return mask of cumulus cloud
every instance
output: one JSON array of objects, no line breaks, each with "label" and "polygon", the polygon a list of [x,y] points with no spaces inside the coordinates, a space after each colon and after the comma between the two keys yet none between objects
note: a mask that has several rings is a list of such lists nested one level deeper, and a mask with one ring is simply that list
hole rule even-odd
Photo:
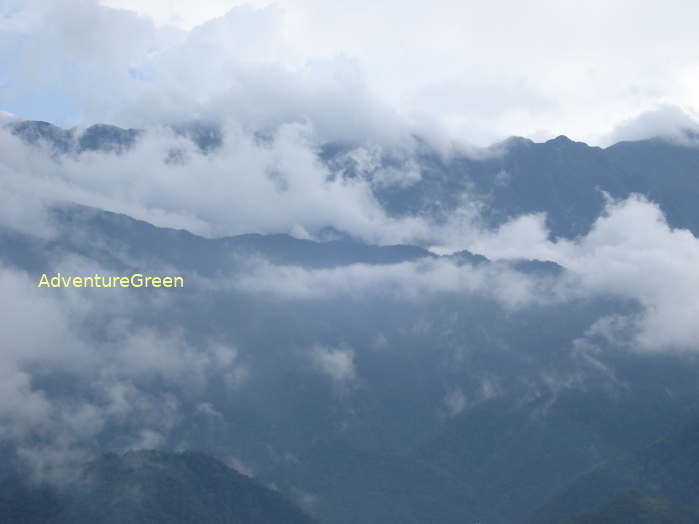
[{"label": "cumulus cloud", "polygon": [[0,108],[10,109],[26,118],[53,120],[63,124],[103,121],[128,126],[150,126],[196,119],[233,122],[250,131],[265,131],[286,123],[311,124],[325,141],[401,140],[409,136],[395,111],[372,94],[354,60],[339,56],[310,61],[295,57],[284,27],[284,10],[274,6],[259,8],[240,6],[185,33],[155,27],[150,20],[131,11],[106,7],[91,1],[62,0],[48,5],[32,3],[7,7],[3,37],[11,50],[0,86]]},{"label": "cumulus cloud", "polygon": [[[261,0],[253,6],[215,0],[177,5],[149,1],[147,7],[129,0],[32,2],[5,1],[0,32],[6,54],[0,74],[0,107],[29,118],[57,119],[62,123],[103,120],[129,124],[178,118],[231,117],[258,127],[310,119],[326,140],[375,138],[394,140],[414,131],[430,139],[487,144],[513,134],[545,139],[562,133],[597,143],[606,141],[610,127],[660,104],[672,103],[696,109],[699,104],[694,86],[698,65],[691,51],[697,43],[690,21],[694,19],[696,7],[679,2],[669,10],[665,4],[594,1],[575,5],[548,1],[527,7],[505,0],[482,5],[448,1],[438,9],[428,9],[420,2],[329,4],[315,0],[290,0],[271,5]],[[661,119],[644,122],[647,133],[662,133],[667,124]],[[634,10],[634,26],[619,22]]]},{"label": "cumulus cloud", "polygon": [[522,217],[504,226],[496,234],[484,236],[473,248],[491,258],[535,258],[554,261],[565,267],[570,273],[563,296],[579,295],[614,296],[637,301],[643,306],[643,313],[634,321],[637,328],[633,342],[638,350],[661,350],[671,348],[679,350],[698,350],[699,330],[696,319],[699,312],[696,297],[699,292],[699,241],[689,230],[671,229],[658,205],[638,196],[633,196],[621,202],[609,201],[605,212],[595,223],[587,235],[574,241],[560,240],[553,242],[549,240],[543,216],[535,215]]},{"label": "cumulus cloud", "polygon": [[[38,98],[25,101],[39,112],[47,106],[66,108],[75,118],[58,120],[89,122],[99,120],[146,127],[148,132],[131,151],[120,156],[95,152],[56,160],[25,147],[7,133],[0,133],[2,201],[0,220],[13,229],[50,235],[50,226],[42,212],[45,201],[68,200],[123,213],[162,226],[181,228],[206,236],[283,232],[310,239],[328,226],[374,243],[411,243],[452,249],[456,244],[487,250],[477,226],[477,203],[468,200],[441,225],[425,217],[390,217],[378,203],[373,191],[387,186],[408,187],[423,177],[413,152],[415,132],[442,143],[449,122],[436,125],[408,116],[415,113],[464,121],[455,127],[493,138],[503,134],[489,127],[500,113],[506,134],[519,134],[517,121],[539,125],[537,115],[562,114],[557,102],[564,79],[595,84],[597,104],[607,69],[634,78],[636,73],[599,60],[593,68],[583,56],[577,69],[551,52],[559,47],[577,49],[583,42],[577,24],[566,32],[566,46],[553,46],[536,31],[529,50],[491,39],[520,31],[518,6],[500,9],[452,4],[426,18],[417,3],[400,7],[390,2],[375,9],[396,8],[396,35],[406,35],[417,24],[444,37],[433,44],[441,51],[468,57],[467,78],[453,78],[442,54],[422,47],[415,56],[421,63],[404,63],[394,43],[379,42],[379,27],[362,23],[369,37],[361,42],[346,30],[366,15],[361,8],[319,6],[314,2],[289,2],[266,7],[240,6],[188,30],[168,30],[140,14],[87,1],[62,0],[51,4],[9,2],[4,13],[1,38],[16,46],[0,83],[0,103],[22,114],[19,96],[29,88]],[[624,124],[613,134],[616,139],[658,134],[677,137],[677,129],[690,126],[691,118],[673,106],[665,106]],[[224,129],[224,146],[214,154],[204,155],[185,139],[160,126],[195,120],[218,122]],[[337,140],[354,144],[345,157],[361,175],[355,178],[333,177],[317,158],[320,145]],[[479,47],[484,39],[497,63],[537,49],[542,61],[518,60],[542,74],[515,70],[506,78],[497,72],[508,68],[480,67],[487,57],[462,51]],[[527,248],[525,240],[541,232],[540,217],[530,216],[509,223],[509,245],[513,254]],[[498,21],[493,35],[452,29],[448,20],[461,20],[471,28]],[[571,19],[566,9],[550,5],[541,20]],[[386,64],[392,64],[406,91],[387,86]],[[582,20],[594,20],[598,14],[592,7],[569,8]],[[387,150],[406,152],[398,161],[386,161]],[[692,67],[685,59],[678,66],[685,78]],[[603,17],[615,17],[619,8],[605,7]],[[325,21],[346,19],[341,28]],[[604,37],[611,42],[623,41],[617,34]],[[412,85],[418,79],[429,79],[430,85]],[[115,7],[134,7],[128,3],[110,2]],[[617,92],[614,103],[630,98]],[[639,114],[637,107],[616,114]],[[576,103],[576,122],[584,110]],[[56,85],[67,86],[59,92],[52,91]],[[559,32],[554,23],[545,30]],[[46,119],[52,115],[25,115]]]}]

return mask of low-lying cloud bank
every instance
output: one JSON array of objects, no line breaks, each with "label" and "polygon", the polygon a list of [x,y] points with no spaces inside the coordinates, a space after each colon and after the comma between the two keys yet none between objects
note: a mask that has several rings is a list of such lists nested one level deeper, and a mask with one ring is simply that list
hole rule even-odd
[{"label": "low-lying cloud bank", "polygon": [[[382,296],[414,301],[431,298],[436,294],[480,295],[494,299],[507,308],[516,309],[580,299],[606,297],[639,302],[644,311],[640,316],[609,324],[607,331],[615,324],[633,335],[623,345],[632,349],[646,351],[699,351],[699,325],[696,321],[699,314],[699,240],[688,231],[670,228],[658,206],[637,195],[624,201],[609,201],[606,210],[586,236],[573,240],[550,240],[543,215],[523,216],[501,227],[498,231],[481,234],[469,248],[490,258],[495,263],[459,264],[448,258],[429,259],[386,266],[354,265],[331,269],[311,269],[275,266],[260,261],[245,274],[236,278],[235,286],[248,292],[269,294],[288,299],[318,299],[341,296],[356,298]],[[506,262],[521,259],[554,261],[565,269],[564,273],[544,275],[519,271]]]},{"label": "low-lying cloud bank", "polygon": [[[164,227],[182,228],[204,236],[221,236],[255,232],[262,233],[291,233],[303,237],[311,236],[328,227],[347,232],[370,242],[393,243],[429,236],[429,223],[416,217],[397,219],[389,216],[377,201],[372,191],[372,184],[385,184],[385,178],[391,176],[400,184],[402,179],[391,173],[384,176],[382,170],[371,163],[367,168],[372,177],[334,177],[318,158],[318,150],[308,127],[294,124],[281,126],[269,140],[262,141],[234,125],[225,129],[226,139],[222,147],[211,154],[204,154],[189,140],[165,129],[149,131],[130,151],[120,155],[98,151],[59,157],[25,144],[7,130],[0,130],[0,182],[7,205],[2,212],[4,222],[28,232],[35,227],[38,234],[44,229],[36,221],[43,202],[69,201],[125,214]],[[36,213],[32,217],[25,204]],[[170,161],[174,151],[177,161]]]},{"label": "low-lying cloud bank", "polygon": [[112,449],[150,448],[160,446],[182,415],[182,405],[194,402],[205,390],[210,376],[241,378],[245,373],[245,366],[240,365],[237,350],[214,339],[198,346],[188,342],[182,330],[167,330],[137,325],[139,308],[168,307],[166,303],[140,299],[124,293],[111,293],[109,300],[68,290],[38,289],[34,277],[21,270],[0,266],[0,293],[10,306],[0,319],[0,331],[4,334],[0,356],[0,441],[16,443],[18,455],[37,477],[46,480],[67,480],[74,463],[84,460],[102,444]]},{"label": "low-lying cloud bank", "polygon": [[515,270],[505,264],[462,265],[447,259],[428,260],[387,265],[356,264],[330,269],[310,269],[288,266],[278,266],[260,261],[246,273],[235,277],[234,287],[245,292],[262,294],[291,300],[326,299],[345,296],[360,300],[381,297],[418,302],[432,299],[436,296],[448,294],[476,295],[496,300],[507,308],[516,309],[529,305],[550,303],[557,299],[556,282],[552,277],[533,277]]},{"label": "low-lying cloud bank", "polygon": [[[356,265],[332,270],[272,267],[262,262],[238,283],[238,287],[277,295],[311,298],[338,292],[359,296],[383,290],[412,300],[433,292],[487,293],[510,308],[575,296],[611,296],[638,301],[645,309],[634,342],[639,349],[696,348],[699,281],[699,242],[689,231],[670,229],[659,207],[640,196],[609,203],[588,234],[574,240],[550,240],[543,213],[512,218],[495,232],[483,227],[479,217],[480,203],[463,194],[463,204],[443,222],[426,215],[390,216],[376,197],[375,188],[390,183],[401,185],[416,177],[410,149],[403,150],[408,176],[395,178],[395,172],[377,174],[382,168],[375,149],[355,148],[357,177],[338,176],[320,161],[313,131],[304,125],[283,125],[264,141],[234,125],[224,128],[225,140],[217,150],[207,155],[188,139],[166,129],[150,130],[124,154],[96,151],[56,156],[49,150],[27,145],[7,129],[0,130],[0,185],[3,204],[0,208],[1,226],[35,236],[51,236],[54,228],[45,210],[50,203],[69,201],[118,212],[162,226],[183,228],[208,237],[244,233],[287,233],[309,239],[329,228],[342,231],[370,243],[391,244],[399,243],[438,246],[445,252],[467,249],[494,260],[533,259],[554,261],[566,269],[566,276],[556,284],[515,271],[508,265],[459,266],[445,259],[378,267]],[[174,150],[178,161],[169,161]]]},{"label": "low-lying cloud bank", "polygon": [[[166,128],[151,129],[123,154],[95,151],[55,156],[49,149],[27,145],[7,129],[0,130],[0,224],[7,229],[42,237],[52,236],[53,228],[45,207],[56,202],[69,201],[122,213],[162,226],[181,228],[210,237],[246,233],[285,233],[312,239],[330,227],[371,243],[439,246],[445,252],[467,249],[494,259],[536,259],[557,262],[580,282],[570,288],[581,294],[604,294],[638,300],[646,309],[639,345],[645,347],[693,345],[698,333],[696,328],[699,249],[696,238],[688,231],[670,229],[659,207],[637,195],[621,202],[611,202],[586,236],[573,240],[551,240],[543,214],[514,217],[494,232],[483,227],[479,215],[480,203],[465,192],[462,205],[441,222],[428,215],[391,216],[378,200],[375,190],[388,184],[403,185],[421,176],[410,148],[403,149],[403,171],[382,164],[375,149],[359,147],[353,150],[357,176],[342,176],[320,161],[317,139],[309,126],[288,123],[264,139],[233,125],[224,128],[225,141],[213,153],[202,152],[192,141]],[[291,268],[271,271],[270,275],[258,279],[265,290],[308,297],[347,285],[346,293],[363,294],[380,282],[407,297],[418,297],[427,290],[487,290],[509,306],[547,300],[560,291],[544,291],[534,280],[504,266],[492,265],[468,271],[444,260],[423,263],[397,265],[388,270],[360,266],[313,272]]]},{"label": "low-lying cloud bank", "polygon": [[640,196],[633,196],[625,201],[608,203],[605,213],[595,223],[589,234],[574,241],[563,240],[553,241],[549,240],[542,216],[526,216],[502,227],[497,233],[485,237],[471,246],[474,250],[492,258],[535,258],[557,262],[578,278],[582,293],[624,297],[636,300],[645,307],[643,316],[635,321],[640,330],[633,342],[641,349],[656,350],[668,348],[697,350],[699,337],[699,303],[696,299],[699,294],[699,241],[690,231],[671,228],[657,205]]}]

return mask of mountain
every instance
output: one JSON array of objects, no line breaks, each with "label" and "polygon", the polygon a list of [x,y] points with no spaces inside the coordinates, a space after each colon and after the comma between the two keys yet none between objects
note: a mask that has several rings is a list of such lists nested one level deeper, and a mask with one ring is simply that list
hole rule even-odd
[{"label": "mountain", "polygon": [[[666,428],[691,416],[692,410],[679,407],[670,398],[664,399],[660,386],[632,371],[637,363],[616,361],[614,368],[619,374],[618,379],[627,384],[628,389],[613,393],[589,386],[583,389],[571,388],[560,392],[556,397],[520,398],[506,396],[478,405],[465,416],[456,417],[418,448],[419,456],[425,461],[460,478],[469,478],[471,483],[484,483],[487,487],[479,492],[479,500],[489,507],[497,507],[506,522],[517,522],[556,495],[561,487],[575,481],[577,476],[601,461],[653,441]],[[561,503],[561,508],[571,508],[571,501],[578,501],[581,508],[585,508],[586,497],[577,492]],[[608,486],[597,479],[589,483],[607,493]],[[676,450],[680,453],[691,451],[686,449]],[[533,522],[545,522],[537,517]],[[683,380],[691,380],[688,374]]]},{"label": "mountain", "polygon": [[[96,151],[112,153],[123,153],[132,148],[143,134],[143,130],[130,128],[126,129],[117,126],[105,124],[95,124],[83,129],[79,128],[64,129],[45,121],[20,121],[7,124],[11,132],[29,144],[38,146],[43,145],[47,146],[58,154],[80,154],[85,152]],[[221,131],[215,126],[201,122],[195,121],[172,126],[171,130],[174,134],[185,137],[197,145],[202,152],[209,152],[221,146],[223,138]]]},{"label": "mountain", "polygon": [[[350,240],[337,240],[322,242],[294,238],[288,235],[268,235],[250,234],[213,239],[204,238],[182,230],[156,227],[148,223],[124,215],[76,205],[62,205],[51,210],[50,217],[59,234],[48,242],[0,229],[0,238],[8,245],[4,252],[7,259],[21,265],[42,266],[47,269],[47,255],[62,251],[80,254],[110,264],[119,264],[109,252],[120,252],[124,259],[151,260],[187,271],[195,271],[208,275],[218,274],[231,269],[232,258],[259,257],[273,264],[317,268],[330,268],[355,264],[394,264],[426,258],[435,258],[434,254],[422,248],[406,245],[374,246]],[[486,260],[465,251],[457,255],[462,260]],[[91,241],[101,240],[98,245]]]},{"label": "mountain", "polygon": [[[659,204],[672,227],[689,229],[699,237],[699,213],[695,204],[699,197],[699,147],[658,138],[634,142],[621,142],[606,148],[595,147],[560,136],[542,143],[515,137],[494,145],[477,155],[456,154],[445,158],[418,138],[415,155],[409,159],[419,167],[420,177],[413,183],[402,185],[377,185],[374,189],[375,195],[389,213],[395,216],[422,214],[444,219],[461,204],[464,193],[482,203],[483,219],[493,228],[512,218],[524,214],[545,212],[547,225],[554,237],[574,238],[587,232],[605,207],[605,193],[616,199],[623,199],[632,194],[640,194]],[[30,144],[44,143],[60,154],[78,154],[88,151],[119,153],[126,151],[143,135],[143,131],[99,124],[83,129],[64,129],[41,121],[21,121],[7,125],[11,132]],[[172,126],[172,132],[190,139],[203,153],[211,153],[222,145],[224,138],[220,129],[212,124],[195,121]],[[318,157],[334,175],[360,176],[357,162],[352,155],[353,147],[342,144],[324,144]],[[379,160],[386,167],[404,169],[405,158],[388,149]]]},{"label": "mountain", "polygon": [[44,121],[19,121],[7,125],[12,133],[20,137],[26,142],[33,145],[47,145],[59,154],[76,153],[82,153],[88,151],[102,151],[116,153],[121,153],[131,148],[142,133],[139,129],[125,129],[115,126],[104,124],[97,124],[90,126],[83,130],[75,129],[63,129]]},{"label": "mountain", "polygon": [[680,508],[692,508],[685,511],[687,520],[692,514],[695,522],[699,515],[699,467],[699,418],[673,433],[633,452],[602,464],[580,477],[565,488],[538,512],[533,522],[553,522],[557,519],[601,508],[601,513],[620,512],[619,498],[630,492],[643,494],[637,500],[642,508],[649,506],[653,500],[664,500],[659,508],[671,508],[673,504]]},{"label": "mountain", "polygon": [[[378,198],[389,211],[400,217],[420,213],[446,218],[460,205],[464,193],[484,204],[481,210],[487,224],[494,228],[511,218],[524,214],[545,212],[547,225],[554,237],[574,238],[587,233],[605,206],[605,192],[615,199],[623,199],[634,193],[643,195],[659,204],[673,227],[687,228],[699,236],[699,212],[694,204],[699,197],[699,148],[662,139],[618,143],[606,148],[595,147],[561,136],[539,144],[522,138],[512,138],[493,146],[483,155],[457,154],[447,157],[438,154],[424,143],[412,160],[420,167],[421,178],[414,183],[403,186],[379,187],[376,191]],[[357,175],[357,165],[350,154],[351,150],[338,147],[327,147],[323,158],[332,169]]]},{"label": "mountain", "polygon": [[[204,348],[212,336],[236,347],[238,357],[255,378],[232,390],[222,379],[210,379],[199,393],[215,414],[208,417],[197,402],[182,399],[181,421],[169,436],[168,445],[181,443],[222,456],[238,456],[264,484],[274,484],[288,498],[313,501],[308,510],[316,517],[335,524],[370,523],[519,523],[576,477],[596,464],[653,441],[689,416],[697,398],[696,367],[679,358],[610,351],[596,358],[615,373],[613,379],[567,350],[599,316],[634,311],[635,305],[607,298],[510,310],[480,294],[429,294],[418,302],[380,290],[349,297],[320,292],[316,298],[286,300],[236,288],[235,284],[264,263],[272,263],[270,276],[286,267],[323,275],[360,265],[367,270],[389,274],[405,264],[448,262],[465,270],[498,270],[499,264],[467,252],[441,257],[414,246],[372,246],[346,240],[317,242],[280,235],[249,235],[209,240],[184,231],[162,228],[123,215],[72,205],[51,210],[55,235],[46,240],[8,231],[0,235],[0,259],[35,275],[70,270],[65,261],[91,260],[107,274],[178,272],[186,277],[186,288],[166,296],[167,290],[139,293],[140,301],[119,317],[165,334],[176,325],[196,347]],[[312,349],[319,345],[331,355],[350,354],[352,372],[338,377],[319,368]],[[509,266],[514,271],[544,281],[565,275],[565,269],[550,262],[520,261]],[[34,384],[48,395],[62,398],[74,388],[69,376],[40,376]],[[90,325],[96,347],[111,343],[108,315],[93,315]],[[119,426],[104,431],[102,446],[119,445]],[[141,384],[147,394],[158,395],[164,385],[157,380]],[[96,299],[106,290],[84,290]]]},{"label": "mountain", "polygon": [[166,523],[290,524],[312,524],[316,522],[275,492],[238,473],[206,455],[194,453],[175,454],[151,451],[141,451],[117,455],[113,454],[105,455],[88,464],[74,479],[63,485],[27,483],[14,477],[6,478],[0,483],[0,523],[70,524],[91,523],[109,524]]},{"label": "mountain", "polygon": [[656,496],[643,495],[632,493],[617,497],[598,511],[583,514],[576,517],[561,520],[556,524],[699,524],[699,510],[685,507]]},{"label": "mountain", "polygon": [[[651,310],[636,295],[582,289],[573,270],[546,260],[496,261],[468,251],[440,256],[419,245],[370,245],[330,227],[316,240],[258,233],[211,239],[180,230],[158,227],[122,214],[66,203],[41,209],[50,228],[44,236],[10,225],[0,230],[0,283],[10,299],[9,331],[26,327],[3,354],[14,358],[18,392],[29,391],[70,428],[61,438],[81,432],[85,416],[96,435],[79,444],[95,453],[131,448],[142,426],[161,422],[151,411],[130,418],[122,413],[157,407],[166,426],[154,428],[165,449],[196,449],[231,460],[320,520],[332,523],[433,524],[554,522],[577,515],[651,511],[644,496],[668,501],[671,511],[691,505],[691,484],[684,499],[652,486],[691,476],[683,470],[667,470],[662,478],[629,482],[621,473],[643,479],[636,462],[622,462],[608,476],[579,484],[598,464],[610,465],[648,447],[697,415],[699,362],[686,353],[634,348],[633,323]],[[391,217],[414,214],[447,221],[466,196],[477,196],[487,227],[522,213],[545,212],[554,236],[574,238],[585,232],[604,209],[605,191],[618,198],[638,191],[660,202],[673,226],[696,227],[697,149],[660,140],[618,144],[602,150],[561,137],[541,144],[512,138],[484,155],[443,157],[421,143],[411,159],[419,165],[420,176],[407,185],[369,185]],[[36,122],[16,124],[13,132],[59,162],[90,161],[99,150],[118,163],[146,133],[103,126],[66,130]],[[40,274],[92,274],[97,271],[105,275],[178,274],[186,280],[183,289],[38,289]],[[333,144],[317,153],[329,176],[368,176],[354,162],[350,145]],[[172,130],[194,142],[204,155],[214,155],[226,138],[215,127],[191,126]],[[16,482],[18,499],[47,501],[21,507],[68,511],[65,495],[45,487],[37,491]],[[7,454],[30,453],[34,444],[52,440],[46,434]],[[393,151],[380,161],[402,170],[404,159]],[[678,441],[677,462],[695,452]],[[643,498],[615,502],[631,491]],[[679,286],[667,279],[659,284],[673,290]],[[47,322],[32,330],[38,313]],[[24,310],[31,320],[14,320]],[[674,309],[662,319],[671,323]]]}]

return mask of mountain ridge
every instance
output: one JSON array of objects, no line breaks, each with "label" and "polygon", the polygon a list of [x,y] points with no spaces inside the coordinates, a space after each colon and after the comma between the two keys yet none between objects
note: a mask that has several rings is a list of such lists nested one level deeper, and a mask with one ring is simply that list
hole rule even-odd
[{"label": "mountain ridge", "polygon": [[46,524],[115,523],[133,524],[150,522],[191,523],[205,522],[227,524],[319,524],[277,493],[238,473],[207,455],[192,452],[170,453],[159,451],[139,451],[122,454],[106,454],[88,463],[74,480],[64,485],[26,483],[22,480],[8,479],[0,483],[0,523]]}]

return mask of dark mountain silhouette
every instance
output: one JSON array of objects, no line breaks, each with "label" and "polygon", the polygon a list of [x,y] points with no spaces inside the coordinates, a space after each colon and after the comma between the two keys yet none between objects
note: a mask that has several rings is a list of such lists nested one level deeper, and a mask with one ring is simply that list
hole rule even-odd
[{"label": "dark mountain silhouette", "polygon": [[87,151],[101,151],[117,153],[123,152],[132,147],[142,132],[135,129],[125,129],[115,126],[103,124],[95,124],[83,130],[73,129],[63,129],[44,121],[21,121],[7,125],[14,135],[21,137],[25,142],[34,145],[47,145],[57,153],[61,154],[72,153],[81,153]]},{"label": "dark mountain silhouette", "polygon": [[72,480],[64,485],[36,484],[20,480],[16,477],[5,478],[0,484],[0,522],[10,524],[81,524],[192,523],[261,524],[318,524],[277,493],[238,473],[206,455],[194,453],[173,454],[169,453],[142,451],[120,455],[108,454],[90,463]]}]

